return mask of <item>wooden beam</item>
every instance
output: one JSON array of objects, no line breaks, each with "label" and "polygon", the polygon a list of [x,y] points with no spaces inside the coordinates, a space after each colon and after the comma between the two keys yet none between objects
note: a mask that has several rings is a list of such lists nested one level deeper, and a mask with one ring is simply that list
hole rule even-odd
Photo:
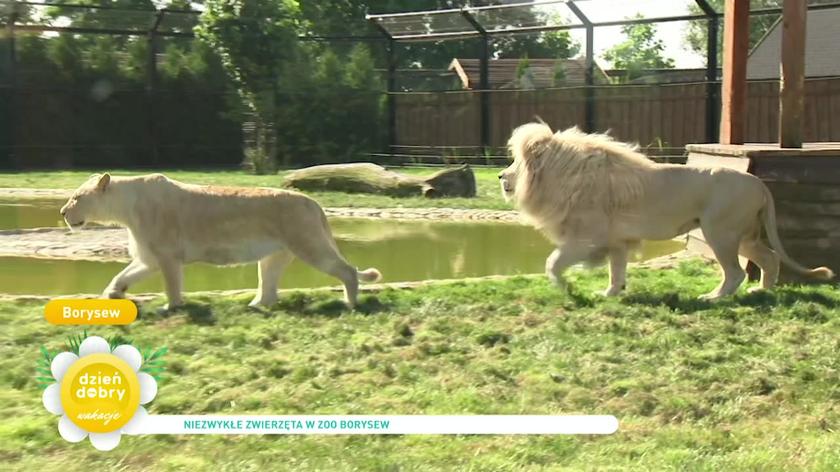
[{"label": "wooden beam", "polygon": [[783,6],[782,33],[781,75],[780,86],[780,108],[779,139],[780,147],[787,148],[802,148],[802,117],[804,109],[805,55],[807,2],[803,0],[785,0]]},{"label": "wooden beam", "polygon": [[724,144],[744,144],[746,107],[746,70],[749,41],[749,16],[750,0],[726,0],[724,11],[724,41],[722,99],[720,141]]}]

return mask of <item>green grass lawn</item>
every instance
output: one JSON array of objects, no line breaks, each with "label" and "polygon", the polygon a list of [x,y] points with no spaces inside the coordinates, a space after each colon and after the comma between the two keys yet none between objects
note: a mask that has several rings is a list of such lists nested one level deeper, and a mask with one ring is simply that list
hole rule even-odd
[{"label": "green grass lawn", "polygon": [[249,297],[191,296],[187,308],[167,318],[154,314],[162,299],[141,307],[141,319],[129,327],[95,329],[92,334],[129,336],[140,346],[168,346],[168,372],[150,409],[157,414],[491,414],[615,414],[621,422],[619,433],[606,437],[517,436],[339,436],[335,437],[183,436],[126,437],[115,451],[100,454],[87,442],[67,444],[56,433],[57,418],[44,411],[33,371],[41,344],[56,351],[76,329],[50,326],[43,319],[41,302],[0,302],[0,402],[0,461],[4,470],[75,471],[110,470],[489,470],[674,470],[835,471],[840,469],[840,310],[840,290],[833,286],[783,287],[770,293],[744,294],[716,304],[694,299],[717,283],[716,269],[697,261],[669,270],[632,270],[630,294],[609,301],[589,294],[605,285],[606,271],[572,272],[573,294],[560,293],[542,277],[522,277],[501,281],[464,282],[405,290],[390,289],[363,296],[359,312],[344,312],[337,293],[299,292],[284,294],[282,303],[270,314],[245,309]]},{"label": "green grass lawn", "polygon": [[[317,192],[307,193],[319,201],[324,207],[356,207],[389,208],[395,207],[418,208],[434,207],[447,208],[491,209],[507,210],[512,207],[503,200],[500,193],[497,176],[499,168],[473,168],[476,178],[477,198],[461,198],[429,199],[421,197],[401,198],[361,194],[351,194],[336,192]],[[219,171],[173,170],[169,169],[153,170],[107,170],[115,175],[137,175],[155,172],[161,172],[174,179],[189,183],[240,186],[259,186],[276,187],[281,186],[283,171],[276,175],[255,175],[242,171],[233,170]],[[83,171],[44,171],[10,172],[0,173],[0,188],[15,188],[75,189],[95,171],[85,170]],[[394,171],[417,175],[430,175],[439,169],[398,168]]]}]

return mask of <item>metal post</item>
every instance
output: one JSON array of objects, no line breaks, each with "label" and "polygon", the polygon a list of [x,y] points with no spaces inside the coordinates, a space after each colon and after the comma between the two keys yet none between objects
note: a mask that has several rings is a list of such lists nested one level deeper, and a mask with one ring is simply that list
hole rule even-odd
[{"label": "metal post", "polygon": [[148,51],[147,60],[146,101],[146,106],[147,126],[149,141],[150,162],[155,165],[159,163],[160,156],[158,127],[155,118],[155,114],[158,83],[158,70],[157,63],[158,41],[157,30],[165,14],[165,10],[159,10],[156,15],[155,21],[147,36],[147,47]]},{"label": "metal post", "polygon": [[396,42],[393,37],[383,25],[374,17],[367,15],[367,19],[371,25],[385,37],[387,41],[387,93],[386,97],[388,112],[388,148],[389,154],[393,154],[398,142],[397,127],[397,109],[395,93],[396,91]]},{"label": "metal post", "polygon": [[695,0],[698,5],[707,17],[706,74],[706,120],[705,124],[706,132],[706,141],[710,143],[718,142],[720,129],[719,119],[720,115],[720,85],[718,81],[718,48],[719,14],[706,0]]},{"label": "metal post", "polygon": [[396,70],[397,66],[396,55],[396,42],[392,39],[388,39],[387,48],[387,59],[388,63],[387,74],[387,97],[388,119],[388,146],[391,151],[395,150],[397,143],[397,109],[395,92],[397,91]]},{"label": "metal post", "polygon": [[585,120],[584,127],[586,132],[592,132],[596,131],[595,116],[594,63],[594,25],[572,0],[566,2],[568,7],[583,24],[586,32],[585,59],[586,68],[585,75]]},{"label": "metal post", "polygon": [[491,111],[490,96],[489,73],[490,47],[491,47],[489,34],[466,7],[460,11],[462,15],[480,35],[482,43],[480,58],[480,81],[479,85],[480,101],[480,135],[482,155],[488,156],[491,149],[492,143],[490,115]]},{"label": "metal post", "polygon": [[490,115],[490,100],[489,67],[490,45],[489,37],[486,33],[482,35],[482,49],[480,61],[480,96],[481,118],[481,139],[482,155],[487,156],[490,150],[491,146]]},{"label": "metal post", "polygon": [[7,56],[5,61],[8,65],[7,70],[8,96],[6,102],[6,114],[8,121],[5,127],[5,142],[6,152],[0,154],[0,167],[10,167],[14,159],[15,137],[15,120],[17,108],[17,97],[18,91],[17,84],[16,61],[15,23],[17,20],[17,11],[13,10],[7,20],[6,30]]}]

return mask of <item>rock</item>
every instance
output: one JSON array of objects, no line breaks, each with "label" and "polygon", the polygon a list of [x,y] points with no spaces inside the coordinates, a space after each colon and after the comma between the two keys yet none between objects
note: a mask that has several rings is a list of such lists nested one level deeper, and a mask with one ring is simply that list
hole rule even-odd
[{"label": "rock", "polygon": [[476,193],[476,185],[474,173],[467,165],[444,169],[426,178],[415,177],[397,173],[371,163],[356,163],[352,164],[325,165],[309,167],[292,172],[285,177],[283,185],[304,191],[335,191],[351,193],[367,193],[397,197],[424,196],[428,198],[453,197],[474,197]]}]

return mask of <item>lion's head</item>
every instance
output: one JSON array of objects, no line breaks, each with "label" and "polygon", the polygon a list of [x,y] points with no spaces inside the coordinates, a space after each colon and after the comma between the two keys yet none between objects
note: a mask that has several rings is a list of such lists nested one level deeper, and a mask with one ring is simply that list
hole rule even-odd
[{"label": "lion's head", "polygon": [[553,134],[549,126],[543,123],[528,123],[515,129],[508,141],[508,150],[513,159],[512,164],[498,174],[503,196],[508,201],[522,196],[529,176],[533,174],[534,164],[538,163],[537,158],[549,148],[552,140]]},{"label": "lion's head", "polygon": [[109,174],[94,174],[83,184],[76,190],[64,206],[61,208],[60,213],[68,226],[72,229],[79,229],[89,222],[100,221],[104,219],[107,206],[107,194],[109,185],[111,178]]}]

